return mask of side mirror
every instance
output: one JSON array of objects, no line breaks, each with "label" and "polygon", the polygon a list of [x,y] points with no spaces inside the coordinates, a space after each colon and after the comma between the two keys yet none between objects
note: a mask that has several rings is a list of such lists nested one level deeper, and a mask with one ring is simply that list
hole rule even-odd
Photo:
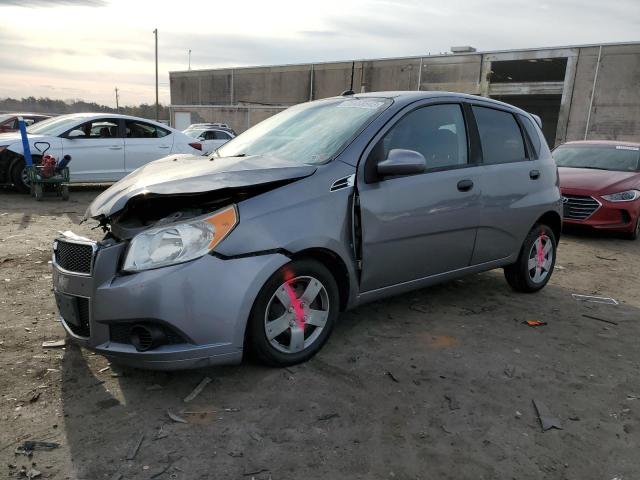
[{"label": "side mirror", "polygon": [[71,131],[67,134],[68,139],[69,138],[73,138],[84,137],[85,135],[85,134],[82,130],[76,129]]},{"label": "side mirror", "polygon": [[392,149],[389,153],[387,159],[379,162],[377,166],[377,171],[380,176],[409,175],[423,173],[426,169],[426,158],[420,153],[412,150],[398,149]]}]

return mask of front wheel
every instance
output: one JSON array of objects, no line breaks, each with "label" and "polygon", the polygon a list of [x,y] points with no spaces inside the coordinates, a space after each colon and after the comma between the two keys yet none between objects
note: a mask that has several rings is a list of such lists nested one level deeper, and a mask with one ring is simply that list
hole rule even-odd
[{"label": "front wheel", "polygon": [[319,262],[310,259],[294,260],[280,269],[265,283],[254,304],[248,323],[248,341],[253,353],[264,363],[276,366],[285,366],[307,361],[320,350],[329,337],[339,313],[339,296],[336,281],[328,269]]},{"label": "front wheel", "polygon": [[628,234],[627,233],[627,238],[631,240],[635,240],[639,238],[640,236],[640,215],[636,220],[636,222],[634,230]]},{"label": "front wheel", "polygon": [[555,264],[557,244],[554,233],[547,225],[536,224],[525,239],[516,262],[504,268],[505,277],[510,286],[517,291],[529,293],[538,291],[546,285],[552,274]]}]

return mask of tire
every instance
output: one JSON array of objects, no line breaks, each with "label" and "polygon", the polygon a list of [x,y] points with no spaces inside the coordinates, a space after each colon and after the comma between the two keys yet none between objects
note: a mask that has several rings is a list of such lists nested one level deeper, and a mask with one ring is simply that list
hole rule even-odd
[{"label": "tire", "polygon": [[[31,190],[30,182],[26,179],[26,164],[23,158],[20,158],[15,161],[11,167],[11,180],[16,190],[22,193],[29,193]],[[39,164],[41,161],[41,157],[33,154],[32,159],[35,164]]]},{"label": "tire", "polygon": [[640,236],[640,216],[636,219],[636,223],[634,231],[627,234],[627,238],[630,240],[637,240]]},{"label": "tire", "polygon": [[299,363],[309,360],[320,350],[329,337],[339,314],[339,296],[337,284],[333,276],[325,266],[315,260],[302,259],[293,261],[279,269],[263,286],[252,308],[247,327],[247,342],[251,352],[264,364],[282,367]]},{"label": "tire", "polygon": [[504,268],[505,279],[515,291],[527,293],[535,292],[543,288],[548,282],[554,270],[557,248],[555,236],[551,228],[543,224],[536,224],[525,238],[516,262]]},{"label": "tire", "polygon": [[37,182],[34,186],[34,196],[36,201],[41,201],[43,197],[43,188],[42,184],[38,183]]}]

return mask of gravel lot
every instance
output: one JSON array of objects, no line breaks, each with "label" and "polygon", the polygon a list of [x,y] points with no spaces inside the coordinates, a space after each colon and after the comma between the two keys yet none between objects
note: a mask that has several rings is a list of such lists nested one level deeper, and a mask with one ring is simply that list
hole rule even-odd
[{"label": "gravel lot", "polygon": [[[272,369],[253,364],[167,374],[109,367],[105,359],[74,347],[43,349],[42,341],[63,339],[51,291],[50,244],[57,231],[69,229],[97,239],[99,232],[79,223],[86,207],[99,191],[73,188],[70,202],[49,199],[40,203],[8,191],[0,191],[0,478],[21,478],[21,470],[37,469],[45,479],[334,479],[338,478],[453,479],[588,479],[639,478],[640,417],[639,348],[640,298],[639,294],[640,243],[609,236],[567,234],[561,239],[557,270],[546,289],[535,295],[515,294],[509,288],[498,270],[361,307],[344,315],[325,349],[309,363],[286,369]],[[564,428],[542,432],[533,404],[533,399],[544,403]],[[27,440],[54,442],[60,446],[50,451],[36,450],[30,458],[13,452]],[[611,296],[621,303],[615,306],[575,301],[571,293]],[[205,376],[213,380],[190,404],[182,401]],[[522,323],[527,320],[542,320],[549,324],[533,328]],[[168,418],[167,409],[189,422],[177,423]],[[586,314],[617,323],[607,323],[582,316]]]}]

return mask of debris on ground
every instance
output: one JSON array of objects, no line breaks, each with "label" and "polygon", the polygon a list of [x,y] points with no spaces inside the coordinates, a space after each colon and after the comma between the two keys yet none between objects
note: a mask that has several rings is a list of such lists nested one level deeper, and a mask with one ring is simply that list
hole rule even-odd
[{"label": "debris on ground", "polygon": [[42,347],[45,348],[60,348],[65,346],[66,344],[66,339],[62,339],[58,340],[45,341],[42,343]]},{"label": "debris on ground", "polygon": [[573,294],[572,295],[573,298],[578,301],[583,301],[587,302],[605,304],[614,305],[618,305],[619,303],[618,301],[610,297],[605,297],[589,295]]},{"label": "debris on ground", "polygon": [[522,417],[522,413],[520,411],[516,411],[515,413],[515,417],[516,419],[520,419]]},{"label": "debris on ground", "polygon": [[504,370],[504,374],[509,378],[513,378],[515,374],[516,367],[514,366],[506,366]]},{"label": "debris on ground", "polygon": [[617,258],[611,258],[598,255],[595,255],[595,257],[603,260],[612,261],[617,261]]},{"label": "debris on ground", "polygon": [[563,428],[559,419],[553,416],[550,411],[545,404],[538,400],[532,400],[532,401],[537,412],[541,425],[543,432],[548,430],[552,428],[561,429]]},{"label": "debris on ground", "polygon": [[53,450],[61,446],[59,443],[39,441],[24,441],[23,444],[17,447],[14,452],[16,454],[31,456],[35,450],[48,451]]},{"label": "debris on ground", "polygon": [[334,418],[338,418],[340,415],[337,413],[328,413],[330,414],[325,414],[318,417],[317,416],[317,421],[324,421],[329,420]]},{"label": "debris on ground", "polygon": [[110,366],[107,366],[99,370],[99,373],[103,373],[110,369]]},{"label": "debris on ground", "polygon": [[450,410],[456,410],[460,409],[460,404],[456,397],[452,394],[445,394],[444,396],[448,403],[449,409]]},{"label": "debris on ground", "polygon": [[531,327],[535,327],[548,325],[547,324],[547,322],[542,321],[538,320],[527,320],[524,322],[523,323]]},{"label": "debris on ground", "polygon": [[22,478],[33,479],[41,477],[41,472],[33,468],[29,468],[28,471],[25,466],[22,466],[18,473],[19,477]]},{"label": "debris on ground", "polygon": [[243,473],[242,476],[250,476],[259,475],[259,474],[268,472],[271,470],[265,469],[259,469],[261,470],[257,470]]},{"label": "debris on ground", "polygon": [[613,321],[586,314],[582,314],[583,317],[595,320],[606,323],[614,325],[618,325],[618,322]]},{"label": "debris on ground", "polygon": [[386,375],[392,380],[397,383],[401,383],[400,382],[390,371],[386,371],[385,374]]},{"label": "debris on ground", "polygon": [[230,451],[232,452],[228,452],[228,455],[234,458],[242,458],[244,455],[242,451]]},{"label": "debris on ground", "polygon": [[143,433],[138,440],[132,445],[126,458],[128,460],[133,460],[136,456],[138,452],[145,437]]},{"label": "debris on ground", "polygon": [[174,413],[170,410],[167,410],[166,412],[169,418],[175,422],[180,423],[188,423],[188,421],[182,417]]},{"label": "debris on ground", "polygon": [[159,440],[168,437],[169,435],[168,433],[164,431],[163,426],[161,425],[153,438],[154,442],[155,440]]},{"label": "debris on ground", "polygon": [[188,396],[184,398],[184,402],[186,403],[190,402],[195,399],[212,380],[208,377],[205,377],[195,388]]}]

